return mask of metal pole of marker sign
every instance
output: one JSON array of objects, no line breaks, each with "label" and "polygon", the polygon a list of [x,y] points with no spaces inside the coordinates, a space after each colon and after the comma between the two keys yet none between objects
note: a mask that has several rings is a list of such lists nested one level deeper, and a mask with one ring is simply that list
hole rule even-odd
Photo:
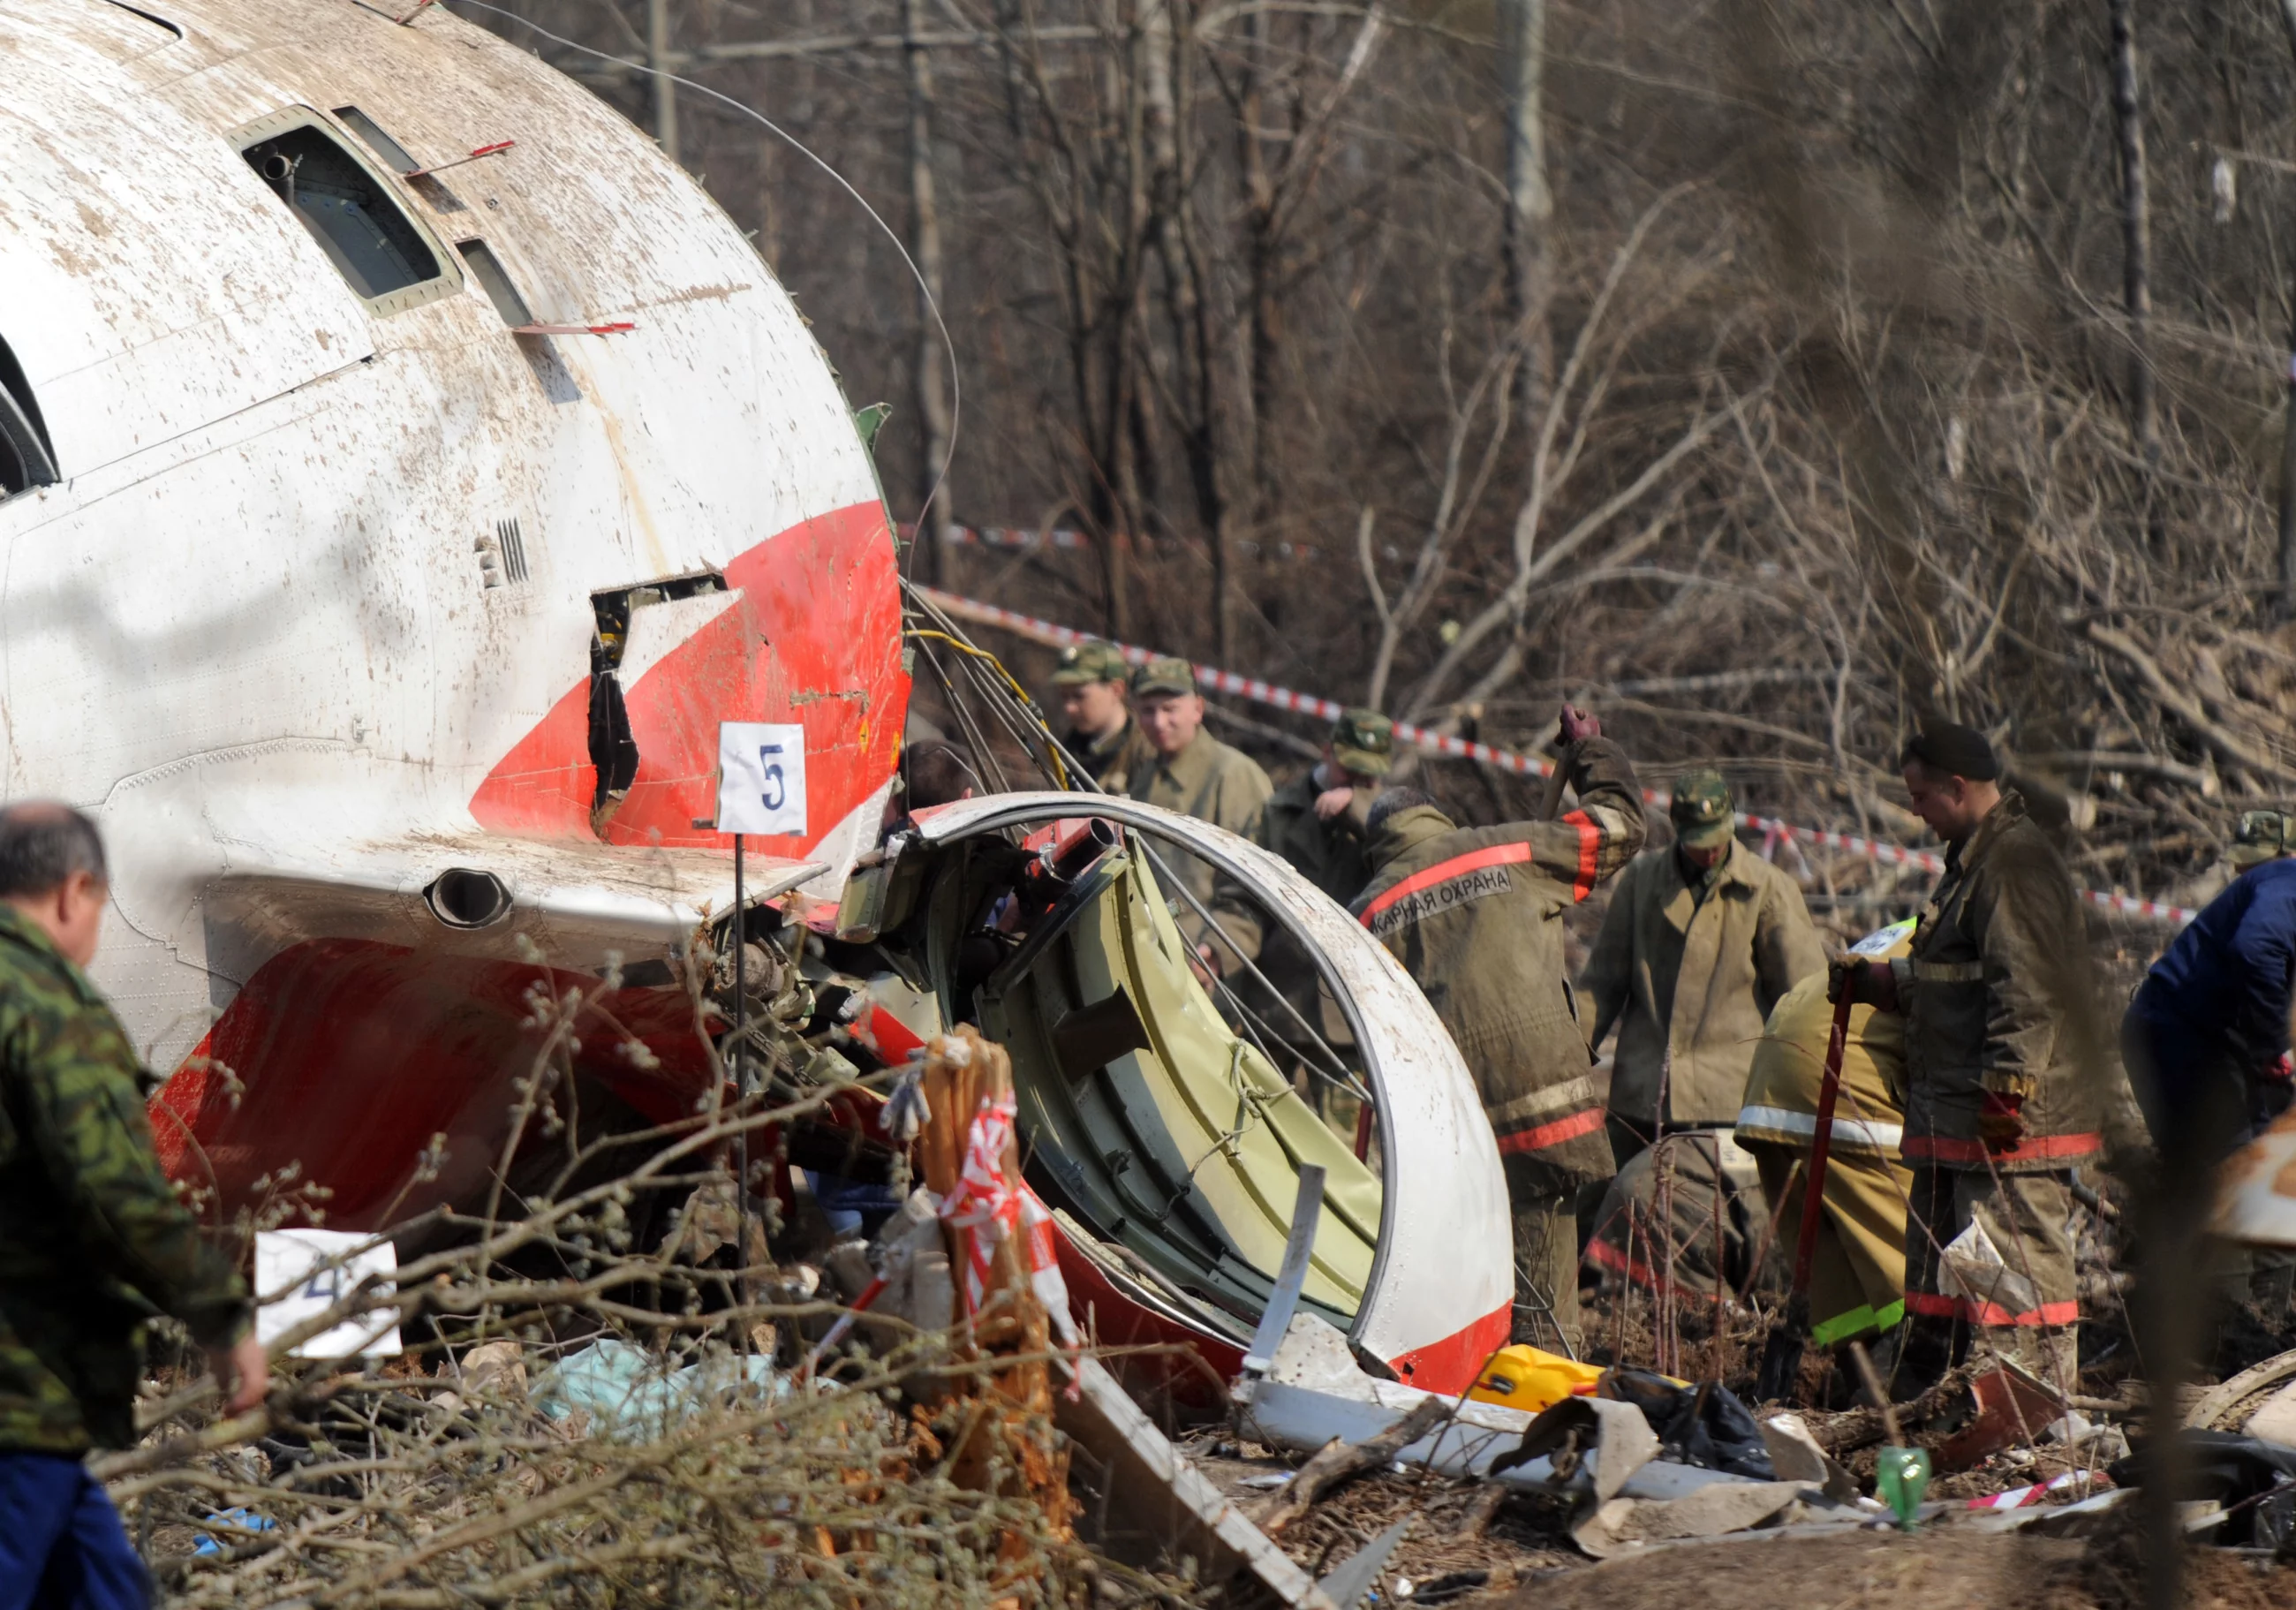
[{"label": "metal pole of marker sign", "polygon": [[[732,835],[734,864],[733,1069],[738,1103],[752,1094],[747,1069],[749,1031],[746,981],[746,913],[745,838],[751,834],[802,834],[807,827],[802,724],[724,722],[720,724],[716,829]],[[751,1220],[749,1134],[745,1113],[734,1145],[741,1269],[745,1274],[750,1267],[748,1233]]]},{"label": "metal pole of marker sign", "polygon": [[[746,1072],[747,1010],[745,979],[746,925],[744,873],[744,834],[734,833],[734,917],[732,935],[734,946],[734,1075],[738,1103],[750,1093]],[[745,1281],[750,1249],[748,1236],[751,1215],[747,1126],[737,1130],[734,1147],[737,1226],[737,1301],[746,1302]],[[747,1354],[747,1324],[742,1325],[742,1352]]]}]

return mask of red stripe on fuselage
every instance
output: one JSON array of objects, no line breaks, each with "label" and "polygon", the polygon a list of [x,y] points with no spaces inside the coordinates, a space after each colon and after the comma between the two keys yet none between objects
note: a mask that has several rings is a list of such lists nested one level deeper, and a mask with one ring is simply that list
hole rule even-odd
[{"label": "red stripe on fuselage", "polygon": [[[905,722],[910,679],[901,669],[900,602],[894,546],[881,504],[855,505],[800,523],[734,558],[723,572],[735,600],[624,690],[638,762],[637,776],[596,835],[620,845],[721,846],[731,841],[692,823],[714,818],[718,724],[726,720],[798,722],[806,728],[808,821],[805,834],[752,838],[750,848],[772,855],[800,858],[891,776]],[[522,836],[593,839],[591,814],[597,777],[588,752],[589,687],[584,678],[497,763],[471,800],[471,812],[488,830]],[[587,645],[568,645],[563,652],[576,663]]]},{"label": "red stripe on fuselage", "polygon": [[1909,1291],[1903,1296],[1906,1312],[1926,1318],[1959,1318],[1987,1327],[2030,1327],[2066,1326],[2077,1323],[2080,1315],[2078,1301],[2045,1303],[2038,1309],[2013,1315],[2005,1308],[1991,1302]]}]

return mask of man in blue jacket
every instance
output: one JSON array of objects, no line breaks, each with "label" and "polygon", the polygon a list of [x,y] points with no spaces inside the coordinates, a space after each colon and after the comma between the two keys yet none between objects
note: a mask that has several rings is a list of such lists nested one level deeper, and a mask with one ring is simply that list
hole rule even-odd
[{"label": "man in blue jacket", "polygon": [[2289,818],[2277,811],[2251,811],[2242,817],[2228,858],[2241,875],[2187,926],[2148,972],[2123,1020],[2123,1053],[2148,1125],[2164,1157],[2208,1165],[2262,1129],[2290,1105],[2289,1012],[2296,967],[2296,859],[2289,858]]}]

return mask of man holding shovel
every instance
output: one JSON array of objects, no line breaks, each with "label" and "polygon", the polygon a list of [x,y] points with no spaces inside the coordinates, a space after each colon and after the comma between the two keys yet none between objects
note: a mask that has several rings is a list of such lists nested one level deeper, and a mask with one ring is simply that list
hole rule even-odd
[{"label": "man holding shovel", "polygon": [[1898,1393],[1933,1383],[1966,1349],[1980,1327],[1996,1351],[2064,1392],[2074,1389],[2079,1302],[2070,1230],[2071,1171],[2102,1153],[2098,1101],[2108,1070],[2095,1055],[2080,1056],[2081,1013],[2091,1010],[2085,930],[2064,863],[2015,790],[2001,786],[1999,761],[1982,733],[1940,720],[1928,725],[1905,749],[1901,768],[1915,809],[1948,847],[1946,871],[1920,916],[1909,955],[1882,964],[1851,956],[1834,964],[1832,993],[1906,1019],[1906,1108],[1902,1154],[1914,1179],[1906,1239],[1906,1329],[1898,1361]]}]

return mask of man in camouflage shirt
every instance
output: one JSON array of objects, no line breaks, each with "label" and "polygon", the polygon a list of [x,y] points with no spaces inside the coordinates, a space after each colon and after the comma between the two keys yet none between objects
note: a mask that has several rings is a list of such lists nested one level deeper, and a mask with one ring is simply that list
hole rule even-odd
[{"label": "man in camouflage shirt", "polygon": [[1083,765],[1103,792],[1126,793],[1132,775],[1152,760],[1152,753],[1131,711],[1126,691],[1129,671],[1120,650],[1112,644],[1094,638],[1064,649],[1053,679],[1070,729],[1062,739],[1062,746]]},{"label": "man in camouflage shirt", "polygon": [[252,1334],[247,1294],[229,1261],[203,1239],[194,1216],[177,1200],[155,1156],[137,1062],[121,1025],[81,971],[94,958],[108,892],[102,846],[92,822],[59,804],[21,804],[0,810],[0,1606],[67,1605],[108,1610],[146,1604],[149,1582],[107,1496],[81,1463],[90,1448],[132,1444],[144,1321],[162,1312],[179,1318],[203,1348],[236,1413],[260,1404],[267,1384],[266,1355]]},{"label": "man in camouflage shirt", "polygon": [[1612,1169],[1602,1103],[1589,1074],[1594,1060],[1566,973],[1562,916],[1636,855],[1646,833],[1638,784],[1625,756],[1593,718],[1565,705],[1560,731],[1579,807],[1559,818],[1460,829],[1416,789],[1388,789],[1372,813],[1367,852],[1374,877],[1351,908],[1368,931],[1397,957],[1441,1018],[1476,1081],[1505,1168],[1513,1216],[1518,1301],[1554,1321],[1535,1341],[1580,1345],[1575,1202],[1581,1187],[1608,1177]]}]

